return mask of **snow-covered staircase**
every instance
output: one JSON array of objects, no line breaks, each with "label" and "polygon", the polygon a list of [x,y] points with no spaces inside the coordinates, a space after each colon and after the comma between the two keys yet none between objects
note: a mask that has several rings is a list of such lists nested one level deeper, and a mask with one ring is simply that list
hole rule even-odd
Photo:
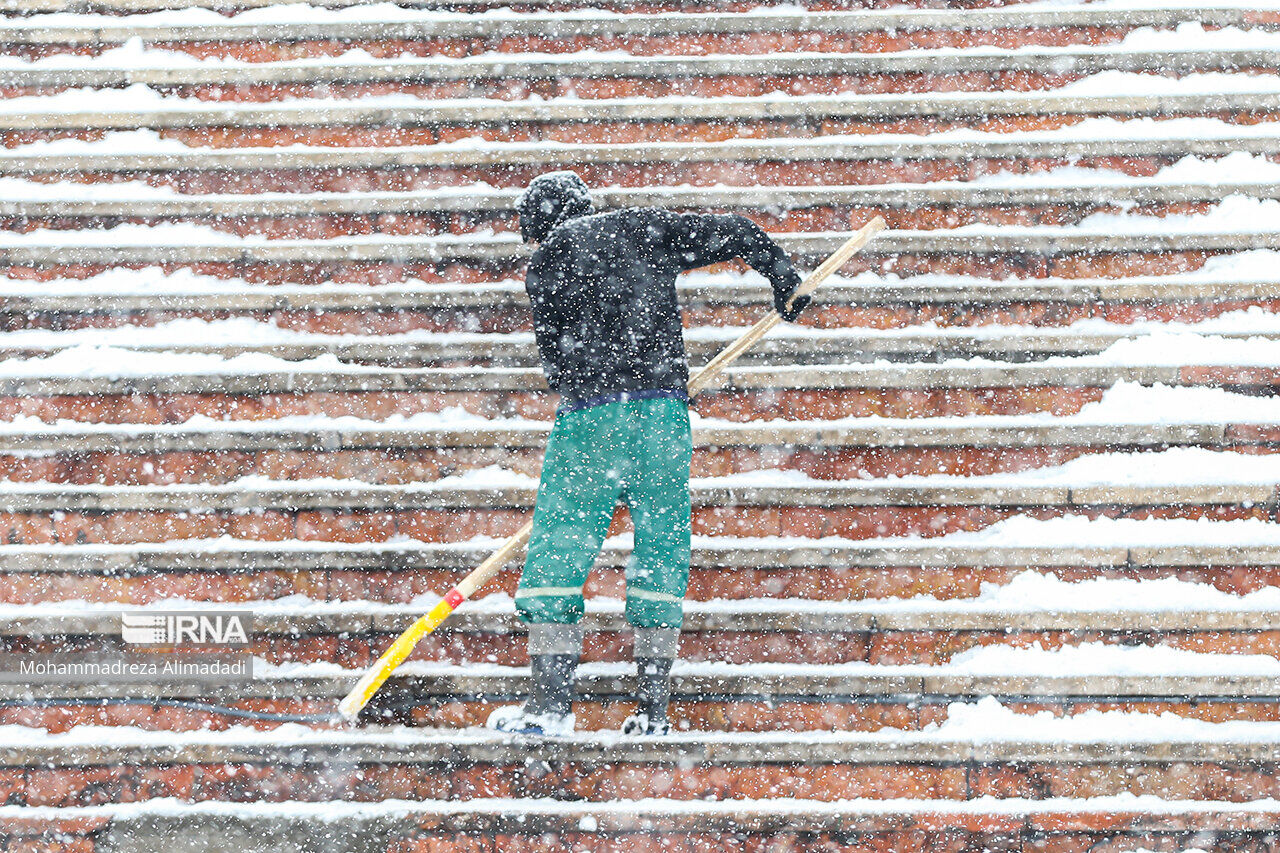
[{"label": "snow-covered staircase", "polygon": [[[121,651],[120,611],[241,607],[254,613],[250,685],[0,682],[0,849],[90,851],[458,851],[691,849],[1088,851],[1273,849],[1280,824],[1280,493],[1279,418],[1280,13],[1271,7],[1112,2],[748,8],[709,2],[578,8],[561,0],[408,0],[400,5],[265,5],[259,0],[4,0],[0,44],[0,653]],[[576,738],[538,748],[501,742],[477,727],[491,709],[528,691],[525,646],[510,607],[517,565],[425,642],[353,729],[331,717],[358,670],[528,516],[553,405],[536,368],[511,201],[534,174],[574,167],[608,206],[639,204],[745,212],[810,265],[876,213],[893,226],[828,284],[802,324],[780,329],[695,402],[694,561],[670,741],[638,742],[613,733],[630,709],[629,637],[619,608],[629,533],[622,515],[591,582]],[[768,296],[759,279],[729,268],[693,273],[681,285],[691,359],[703,362],[762,314]]]}]

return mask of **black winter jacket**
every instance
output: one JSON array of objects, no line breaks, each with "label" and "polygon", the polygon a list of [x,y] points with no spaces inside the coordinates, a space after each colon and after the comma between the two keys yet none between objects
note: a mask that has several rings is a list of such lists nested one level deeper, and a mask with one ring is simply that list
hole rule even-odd
[{"label": "black winter jacket", "polygon": [[570,219],[555,227],[533,254],[526,276],[526,288],[532,303],[535,335],[550,389],[567,397],[590,398],[633,389],[686,389],[688,374],[675,283],[679,273],[738,257],[768,278],[776,294],[789,295],[801,279],[786,255],[756,223],[737,215],[676,214],[662,209],[634,208]]}]

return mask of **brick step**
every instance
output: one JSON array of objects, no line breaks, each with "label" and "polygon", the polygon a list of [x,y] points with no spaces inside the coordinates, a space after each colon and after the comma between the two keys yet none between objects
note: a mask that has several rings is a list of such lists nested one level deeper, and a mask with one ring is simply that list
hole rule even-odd
[{"label": "brick step", "polygon": [[[1197,675],[1097,672],[1063,675],[1029,671],[974,675],[952,664],[895,666],[678,663],[673,678],[673,712],[679,726],[697,730],[796,731],[894,728],[912,730],[944,721],[950,704],[993,697],[1021,713],[1048,710],[1075,715],[1098,710],[1165,712],[1212,721],[1275,721],[1278,701],[1274,675],[1223,675],[1209,670]],[[88,724],[187,728],[217,717],[220,706],[280,715],[307,715],[311,724],[334,725],[334,707],[361,671],[314,664],[302,666],[325,671],[323,675],[261,675],[236,686],[199,684],[191,680],[127,684],[50,683],[42,681],[0,686],[0,720],[61,729]],[[528,669],[415,662],[402,666],[366,711],[367,719],[448,728],[480,726],[495,706],[519,701],[529,695]],[[616,729],[634,708],[633,663],[589,664],[579,667],[575,710],[581,731]],[[1233,659],[1229,656],[1205,655],[1205,668]],[[1056,652],[1034,657],[1045,666]]]},{"label": "brick step", "polygon": [[[1127,580],[1181,579],[1244,595],[1280,584],[1280,549],[1257,541],[1257,527],[1227,537],[1233,544],[1186,539],[1186,531],[1160,532],[1177,521],[1131,521],[1132,542],[1088,545],[1093,527],[1067,537],[1037,534],[1035,545],[962,541],[953,536],[908,543],[877,540],[810,542],[695,536],[689,596],[691,601],[776,597],[847,601],[924,595],[947,599],[979,596],[984,584],[1005,585],[1026,571],[1049,572],[1068,581],[1108,578]],[[340,543],[292,540],[277,542],[198,539],[133,545],[7,545],[0,549],[0,603],[25,604],[52,601],[82,601],[144,604],[171,599],[235,603],[297,595],[324,600],[405,603],[449,589],[496,548],[500,540],[452,543],[416,541]],[[624,591],[622,571],[630,552],[611,539],[587,585],[588,597],[620,597]],[[511,566],[479,594],[514,593],[518,575]],[[1196,529],[1203,532],[1239,530],[1227,522]],[[987,530],[991,536],[1008,529],[1008,523]]]},{"label": "brick step", "polygon": [[[425,482],[499,465],[536,478],[542,465],[540,445],[512,449],[493,447],[472,449],[398,448],[341,451],[287,448],[272,450],[155,451],[0,451],[0,485],[116,485],[229,484],[249,476],[282,481],[356,477],[376,486]],[[1140,435],[1141,424],[1112,431],[1096,430],[1092,441],[1082,438],[1071,442],[1066,435],[1045,447],[1016,435],[1004,446],[939,444],[913,449],[908,438],[885,439],[878,447],[856,445],[825,449],[829,444],[697,448],[694,453],[693,472],[695,477],[743,473],[772,468],[788,474],[798,472],[823,481],[849,478],[936,475],[981,476],[1015,472],[1063,463],[1095,453],[1193,447],[1260,453],[1279,453],[1277,440],[1256,436],[1264,427],[1249,425],[1250,437],[1224,445],[1205,436],[1212,430],[1181,426]],[[1134,437],[1124,441],[1123,431]]]},{"label": "brick step", "polygon": [[1121,798],[1081,799],[1060,798],[1041,802],[1008,800],[997,805],[944,802],[927,798],[907,799],[891,804],[860,800],[818,805],[763,800],[716,803],[554,803],[545,801],[389,802],[379,806],[335,801],[291,805],[143,803],[101,807],[42,809],[4,806],[5,840],[24,845],[72,844],[85,853],[151,853],[181,836],[210,850],[229,843],[245,853],[315,853],[317,841],[331,849],[362,849],[390,853],[461,853],[478,850],[512,853],[533,847],[553,853],[591,849],[641,848],[657,843],[691,849],[749,849],[783,839],[795,853],[848,853],[870,849],[990,850],[1051,848],[1066,853],[1089,853],[1098,849],[1193,848],[1223,853],[1274,844],[1276,809],[1268,802],[1246,803]]},{"label": "brick step", "polygon": [[[651,205],[670,209],[743,213],[768,230],[780,232],[839,231],[859,224],[876,215],[884,216],[890,228],[928,231],[972,224],[1036,226],[1077,225],[1088,216],[1101,213],[1164,216],[1204,213],[1227,196],[1280,200],[1280,182],[1232,180],[1189,184],[1156,179],[1069,184],[1060,182],[963,185],[894,184],[866,187],[773,187],[701,189],[593,190],[599,210]],[[113,228],[122,224],[188,223],[225,233],[283,239],[405,235],[409,236],[513,234],[519,231],[515,190],[434,193],[429,191],[395,193],[208,195],[160,197],[146,188],[118,187],[118,197],[85,200],[81,186],[63,184],[56,187],[11,188],[0,199],[0,225],[37,241],[55,231]],[[51,188],[59,198],[44,198]]]},{"label": "brick step", "polygon": [[11,19],[0,25],[0,34],[10,54],[31,58],[69,51],[96,53],[134,38],[156,48],[255,61],[281,60],[342,53],[357,48],[388,59],[402,54],[467,56],[495,51],[522,53],[623,50],[642,55],[689,53],[761,54],[790,51],[875,52],[948,47],[1096,44],[1120,41],[1130,31],[1144,27],[1173,28],[1184,22],[1198,22],[1208,27],[1276,27],[1280,20],[1271,10],[1166,8],[1128,10],[1104,8],[1034,8],[1015,5],[996,9],[915,9],[755,15],[712,13],[603,16],[589,12],[491,17],[425,12],[421,21],[316,20],[301,12],[296,23],[253,23],[250,15],[220,23],[172,24],[106,16],[91,24],[61,24],[35,17],[27,20]]},{"label": "brick step", "polygon": [[[1280,656],[1280,611],[1212,609],[1160,609],[1144,606],[1132,587],[1095,585],[1097,593],[1120,598],[1101,611],[1067,605],[1060,610],[1037,610],[964,601],[947,604],[895,601],[840,605],[793,599],[760,599],[687,605],[679,656],[685,662],[836,664],[862,662],[875,665],[942,664],[967,651],[992,646],[1055,649],[1087,643],[1154,646],[1195,652]],[[427,601],[408,606],[336,605],[325,601],[286,606],[244,601],[251,618],[249,652],[257,659],[273,664],[317,662],[366,667],[431,605]],[[85,609],[61,604],[56,607],[35,605],[0,615],[0,652],[11,654],[118,653],[132,648],[120,641],[120,609]],[[470,604],[418,645],[411,660],[504,666],[528,666],[523,626],[515,620],[509,601],[488,600],[478,607]],[[585,620],[584,662],[630,660],[633,644],[620,601],[596,599]],[[161,612],[182,609],[200,612],[199,603],[168,600]],[[130,609],[139,616],[152,611]],[[1052,607],[1043,601],[1029,606]]]},{"label": "brick step", "polygon": [[[487,423],[469,418],[465,425],[407,427],[399,423],[351,422],[301,427],[259,420],[169,427],[128,424],[120,427],[60,424],[55,430],[21,424],[0,431],[0,481],[55,484],[156,485],[183,483],[228,483],[251,475],[280,480],[359,477],[362,481],[383,484],[428,481],[497,464],[527,476],[538,476],[548,424],[544,422]],[[1150,421],[1112,421],[1079,417],[1047,423],[1043,418],[923,419],[865,423],[798,422],[751,424],[700,421],[694,429],[693,476],[717,476],[769,468],[798,471],[820,480],[936,474],[984,475],[1064,463],[1090,453],[1196,447],[1255,453],[1275,452],[1279,438],[1269,422],[1166,421],[1160,413]],[[1188,407],[1206,404],[1197,398],[1187,398]]]},{"label": "brick step", "polygon": [[[91,423],[174,423],[204,414],[218,419],[259,420],[301,415],[354,416],[370,420],[457,408],[485,417],[551,417],[558,398],[546,392],[540,370],[533,368],[448,368],[398,369],[339,365],[327,362],[280,362],[281,370],[210,369],[201,364],[196,372],[172,372],[180,359],[209,357],[134,353],[132,368],[112,367],[113,376],[85,376],[78,357],[67,372],[36,362],[9,362],[9,376],[0,376],[0,417],[7,421],[27,414],[48,422],[65,419]],[[700,416],[740,422],[761,419],[818,420],[879,415],[899,418],[962,415],[1073,414],[1118,383],[1196,387],[1222,387],[1248,394],[1272,394],[1280,375],[1273,366],[1185,365],[1002,364],[981,362],[974,364],[821,365],[810,367],[742,367],[725,371],[723,386],[695,397],[694,408]],[[100,351],[93,357],[108,358],[108,351]]]},{"label": "brick step", "polygon": [[[0,721],[58,733],[79,726],[134,726],[149,730],[178,731],[217,731],[246,720],[260,729],[297,721],[321,730],[336,725],[332,710],[343,692],[316,700],[304,696],[260,699],[223,696],[212,703],[205,698],[168,698],[148,696],[15,698],[0,703]],[[789,695],[677,697],[670,712],[678,730],[746,732],[874,731],[889,728],[899,731],[915,731],[944,722],[956,701],[973,701],[976,695],[818,697]],[[1085,714],[1099,710],[1135,713],[1169,714],[1210,722],[1275,722],[1280,716],[1275,697],[1165,696],[1161,697],[1083,696],[1015,698],[1003,700],[1020,713]],[[417,697],[415,691],[387,688],[369,714],[369,719],[419,727],[452,729],[481,727],[497,704],[510,704],[528,694],[509,694],[494,698],[460,696],[447,699]],[[579,698],[574,705],[579,732],[616,732],[634,707],[628,696],[612,698]]]},{"label": "brick step", "polygon": [[[247,314],[282,328],[330,334],[389,334],[414,330],[485,332],[529,331],[530,315],[522,281],[471,284],[410,282],[375,286],[337,283],[263,286],[243,281],[154,268],[111,270],[87,279],[0,283],[0,328],[99,328],[135,324],[150,325],[187,317],[219,318]],[[1093,318],[1121,324],[1144,320],[1197,322],[1253,306],[1280,313],[1272,281],[1262,273],[1269,256],[1260,253],[1212,257],[1198,273],[1104,279],[1063,278],[995,280],[933,275],[906,277],[868,273],[856,279],[835,277],[824,284],[817,304],[807,312],[803,323],[823,327],[897,328],[931,322],[943,327],[1017,323],[1047,328]],[[694,274],[676,284],[687,325],[743,325],[753,321],[771,298],[766,286],[739,275]],[[1252,274],[1242,267],[1256,262],[1260,268]]]},{"label": "brick step", "polygon": [[861,53],[776,53],[765,56],[639,56],[620,58],[576,54],[530,55],[508,58],[494,57],[389,59],[339,56],[330,61],[225,63],[165,65],[165,55],[142,55],[134,65],[115,64],[108,60],[74,68],[43,67],[0,69],[0,85],[7,97],[47,95],[70,89],[118,89],[139,84],[173,96],[209,101],[271,102],[292,98],[332,97],[344,99],[398,93],[425,98],[495,98],[512,102],[534,96],[587,98],[807,94],[1020,90],[1053,89],[1105,71],[1148,72],[1166,75],[1224,72],[1264,74],[1280,70],[1274,49],[1189,49],[1174,41],[1165,49],[1076,46],[1065,48],[1025,48],[1014,52],[990,49]]},{"label": "brick step", "polygon": [[1276,793],[1274,771],[1280,760],[1275,743],[1200,740],[1119,742],[1109,739],[1057,744],[1008,738],[985,743],[917,735],[894,742],[871,735],[843,734],[817,738],[679,735],[660,740],[585,738],[529,746],[487,735],[374,732],[320,733],[288,739],[251,733],[193,736],[186,745],[139,734],[107,743],[64,746],[49,738],[9,746],[3,751],[9,785],[8,815],[21,814],[14,806],[62,808],[140,802],[171,797],[185,803],[229,801],[237,803],[428,801],[468,802],[493,797],[562,801],[581,810],[587,803],[652,805],[652,797],[684,802],[713,799],[724,807],[787,790],[795,801],[846,806],[849,800],[881,801],[911,795],[931,797],[941,803],[1018,797],[1018,803],[1127,795],[1233,802],[1245,805]]},{"label": "brick step", "polygon": [[416,145],[473,137],[489,140],[595,143],[710,141],[747,136],[813,136],[856,133],[934,133],[950,129],[995,130],[1047,130],[1067,126],[1087,118],[1202,117],[1237,121],[1246,114],[1253,123],[1271,120],[1280,112],[1280,93],[1271,77],[1240,77],[1255,84],[1249,88],[1222,86],[1189,78],[1169,83],[1168,93],[1150,93],[1150,84],[1118,84],[1106,95],[1042,92],[941,93],[928,95],[872,94],[855,98],[821,95],[760,98],[625,98],[530,101],[400,99],[308,100],[276,104],[205,104],[177,99],[144,99],[136,91],[100,92],[101,110],[59,111],[56,98],[0,101],[0,143],[6,147],[59,138],[91,139],[108,130],[157,129],[187,144],[226,147],[303,144],[348,145]]},{"label": "brick step", "polygon": [[[459,542],[478,536],[510,536],[520,527],[534,503],[537,481],[505,473],[478,487],[459,480],[382,486],[354,481],[238,481],[222,485],[116,486],[10,483],[0,494],[0,528],[9,544],[154,542],[223,536],[269,541],[295,538],[347,542],[377,542],[400,536],[440,542]],[[935,536],[980,529],[1028,513],[1040,519],[1082,514],[1106,518],[1276,519],[1277,486],[1262,458],[1217,453],[1224,465],[1256,459],[1257,477],[1184,484],[1154,475],[1138,475],[1138,483],[1088,478],[1072,483],[1069,468],[1003,475],[896,480],[813,481],[804,485],[754,485],[776,477],[770,472],[697,480],[693,481],[693,532],[698,535],[870,538],[881,536]],[[1169,468],[1214,460],[1174,450],[1166,455]],[[1134,466],[1117,453],[1116,466],[1123,471]]]},{"label": "brick step", "polygon": [[[167,227],[122,226],[123,232],[48,232],[9,236],[0,243],[0,266],[10,278],[86,277],[117,267],[164,266],[169,269],[191,268],[200,274],[292,283],[331,279],[346,281],[429,280],[505,280],[519,273],[529,251],[514,235],[486,236],[481,235],[352,237],[324,240],[240,238],[211,231],[207,240],[183,230],[180,237]],[[1160,232],[1144,228],[1144,219],[1135,216],[1132,232],[1116,228],[991,226],[965,230],[891,231],[880,236],[845,267],[850,272],[944,273],[1002,278],[1010,276],[1112,277],[1180,272],[1202,266],[1209,257],[1219,254],[1280,247],[1280,231],[1197,229],[1194,217]],[[778,242],[802,263],[818,262],[848,239],[845,232],[778,233]]]},{"label": "brick step", "polygon": [[[263,354],[288,361],[304,361],[330,355],[342,362],[396,368],[441,367],[528,367],[541,365],[532,333],[343,335],[300,333],[271,326],[213,322],[208,324],[179,323],[169,327],[139,328],[130,324],[111,334],[98,327],[73,331],[21,330],[0,334],[0,359],[44,358],[80,347],[111,346],[142,353],[212,354],[228,359],[247,354]],[[886,360],[894,362],[936,362],[959,358],[984,358],[1016,363],[1032,362],[1054,356],[1074,357],[1101,353],[1116,344],[1164,334],[1195,336],[1205,341],[1272,340],[1280,337],[1280,319],[1226,315],[1220,324],[1145,324],[1044,329],[1013,326],[942,330],[907,328],[877,333],[856,327],[818,330],[802,326],[784,328],[742,356],[738,363],[783,365],[844,364]],[[685,350],[694,365],[704,363],[746,331],[745,327],[703,327],[685,329]]]},{"label": "brick step", "polygon": [[[520,0],[516,2],[501,0],[400,0],[395,4],[401,8],[440,11],[475,11],[496,8],[506,11],[526,12],[545,11],[580,12],[586,9],[605,9],[634,15],[661,12],[747,12],[759,8],[759,4],[742,0],[647,0],[643,3],[593,2],[587,6],[573,0]],[[39,14],[62,13],[109,15],[131,15],[178,9],[209,9],[228,14],[270,7],[274,0],[0,0],[0,14],[15,17],[27,17]],[[910,0],[894,5],[905,8],[923,8],[952,9],[1003,7],[1037,0],[961,0],[943,6],[935,0]],[[811,11],[843,11],[865,8],[866,4],[849,0],[812,0],[796,5]],[[306,4],[318,10],[328,9],[337,10],[363,5],[365,0],[311,0]]]},{"label": "brick step", "polygon": [[[1271,472],[1277,459],[1260,455],[1180,449],[1153,454],[1114,453],[1091,460],[1090,473],[1105,461],[1127,472],[1114,482],[1087,474],[1073,481],[1071,465],[997,475],[813,480],[791,476],[785,469],[762,469],[735,475],[694,478],[691,487],[694,506],[847,508],[873,506],[922,507],[965,506],[1103,507],[1130,504],[1167,507],[1241,503],[1267,509],[1280,497]],[[456,509],[463,510],[530,510],[538,487],[535,478],[492,466],[469,475],[399,484],[377,484],[354,480],[271,480],[256,478],[219,484],[200,483],[148,486],[9,482],[0,493],[0,512],[29,513],[59,510],[97,512],[281,510],[387,511]],[[1143,468],[1217,464],[1238,466],[1246,461],[1254,465],[1255,475],[1246,477],[1232,469],[1219,480],[1182,482],[1152,473],[1132,473]],[[761,529],[756,535],[779,535]]]},{"label": "brick step", "polygon": [[29,176],[40,181],[95,181],[131,178],[192,193],[324,192],[421,190],[433,186],[469,186],[480,181],[496,187],[522,188],[537,174],[556,169],[575,168],[591,186],[708,185],[854,185],[965,180],[1006,172],[1037,172],[1068,165],[1121,171],[1134,176],[1148,176],[1186,156],[1217,157],[1243,152],[1275,158],[1280,156],[1280,137],[1271,124],[1249,126],[1199,119],[1194,130],[1177,118],[1152,127],[1142,118],[1130,123],[1097,119],[1057,130],[971,133],[962,141],[916,135],[722,140],[711,144],[692,142],[561,145],[493,142],[482,146],[433,145],[374,147],[305,146],[172,149],[176,141],[148,131],[110,133],[71,152],[23,146],[0,151],[0,174]]}]

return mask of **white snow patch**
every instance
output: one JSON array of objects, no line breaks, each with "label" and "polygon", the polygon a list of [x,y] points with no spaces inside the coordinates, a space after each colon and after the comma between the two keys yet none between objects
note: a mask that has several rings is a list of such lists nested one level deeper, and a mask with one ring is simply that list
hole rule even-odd
[{"label": "white snow patch", "polygon": [[[909,145],[930,142],[1016,142],[1031,145],[1039,141],[1095,141],[1099,139],[1126,140],[1188,138],[1227,140],[1242,137],[1268,139],[1280,136],[1280,121],[1244,127],[1214,118],[1187,117],[1167,119],[1139,118],[1132,119],[1092,118],[1051,130],[1000,132],[957,128],[926,135],[881,133],[862,135],[830,135],[817,140],[787,140],[802,151],[834,145],[863,144]],[[124,151],[139,155],[211,152],[226,150],[188,145],[147,128],[130,131],[111,131],[94,140],[70,138],[36,141],[0,151],[0,163],[6,158],[41,155],[116,154]],[[602,146],[546,140],[536,143],[494,141],[478,137],[467,137],[428,146],[392,146],[387,148],[343,147],[342,152],[377,152],[413,150],[515,152],[556,150],[570,157],[574,151]],[[332,148],[298,143],[284,146],[240,146],[237,151],[318,153],[333,152]],[[728,156],[737,148],[757,149],[763,139],[719,141],[716,146]],[[682,147],[680,143],[653,143],[661,148]],[[646,143],[625,146],[629,151],[644,150]],[[684,143],[688,148],[706,148],[705,143]]]},{"label": "white snow patch", "polygon": [[[925,595],[904,599],[872,599],[848,601],[767,598],[685,601],[685,614],[814,614],[852,617],[881,614],[927,613],[939,616],[997,613],[1006,614],[1230,612],[1280,613],[1280,588],[1268,588],[1242,595],[1224,592],[1210,585],[1169,578],[1135,580],[1107,578],[1068,582],[1053,574],[1026,571],[1004,584],[983,583],[979,596],[963,599],[941,599]],[[243,609],[255,615],[286,619],[326,614],[393,614],[427,611],[441,599],[436,593],[426,592],[400,604],[361,600],[321,600],[297,593],[277,598],[227,602],[169,598],[142,605],[73,599],[27,604],[0,604],[0,619],[40,618],[73,620],[128,612]],[[493,593],[461,604],[458,612],[502,616],[514,613],[514,599],[506,593]],[[585,602],[588,615],[621,615],[626,603],[621,599],[594,597]]]},{"label": "white snow patch", "polygon": [[[1176,547],[1180,545],[1212,547],[1280,547],[1280,525],[1258,519],[1246,519],[1218,522],[1207,519],[1117,519],[1068,515],[1051,519],[1038,519],[1027,516],[1018,516],[1001,521],[977,531],[956,533],[928,540],[928,544],[940,547],[1032,547],[1055,548],[1101,547]],[[917,537],[901,537],[865,541],[882,547],[923,545],[926,541]]]},{"label": "white snow patch", "polygon": [[158,816],[255,819],[289,818],[323,822],[419,815],[502,815],[524,817],[532,815],[563,816],[580,819],[583,812],[624,817],[670,815],[717,816],[731,818],[744,814],[787,818],[800,815],[841,816],[898,814],[955,815],[993,814],[1022,816],[1035,814],[1140,812],[1157,815],[1204,814],[1222,812],[1280,816],[1280,800],[1268,798],[1245,801],[1180,800],[1128,793],[1101,797],[1003,798],[984,796],[967,800],[874,798],[825,801],[780,797],[760,799],[694,800],[650,799],[614,800],[587,803],[543,798],[479,798],[471,800],[415,800],[389,799],[366,803],[348,801],[222,802],[156,798],[119,804],[69,807],[0,805],[0,819],[24,820],[141,819]]},{"label": "white snow patch", "polygon": [[1115,485],[1192,485],[1261,484],[1280,483],[1280,454],[1249,454],[1195,447],[1176,447],[1152,453],[1113,452],[1084,455],[1061,465],[1029,469],[1020,472],[965,476],[942,474],[839,480],[818,479],[793,469],[763,469],[720,476],[690,479],[694,487],[776,487],[905,486],[1000,487]]},{"label": "white snow patch", "polygon": [[[1061,648],[989,646],[962,651],[945,664],[884,665],[867,663],[815,664],[754,662],[749,664],[677,661],[672,674],[688,677],[780,677],[1007,676],[1044,676],[1048,674],[1058,677],[1113,676],[1146,677],[1272,677],[1280,675],[1280,659],[1266,655],[1201,653],[1161,646],[1123,646],[1100,643],[1089,643]],[[460,674],[497,677],[528,674],[528,667],[511,667],[472,661],[462,666],[450,663],[413,661],[402,665],[400,671],[409,676],[436,677]],[[329,662],[272,664],[255,658],[254,678],[348,678],[359,673]],[[634,673],[634,663],[630,661],[584,663],[579,667],[580,676],[616,677]]]}]

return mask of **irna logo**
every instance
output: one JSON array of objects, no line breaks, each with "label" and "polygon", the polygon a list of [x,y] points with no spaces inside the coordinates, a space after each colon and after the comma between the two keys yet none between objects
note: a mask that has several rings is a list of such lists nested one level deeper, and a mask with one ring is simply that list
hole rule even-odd
[{"label": "irna logo", "polygon": [[121,638],[127,644],[198,645],[241,645],[249,643],[247,625],[252,615],[242,611],[180,611],[174,612],[121,613]]}]

